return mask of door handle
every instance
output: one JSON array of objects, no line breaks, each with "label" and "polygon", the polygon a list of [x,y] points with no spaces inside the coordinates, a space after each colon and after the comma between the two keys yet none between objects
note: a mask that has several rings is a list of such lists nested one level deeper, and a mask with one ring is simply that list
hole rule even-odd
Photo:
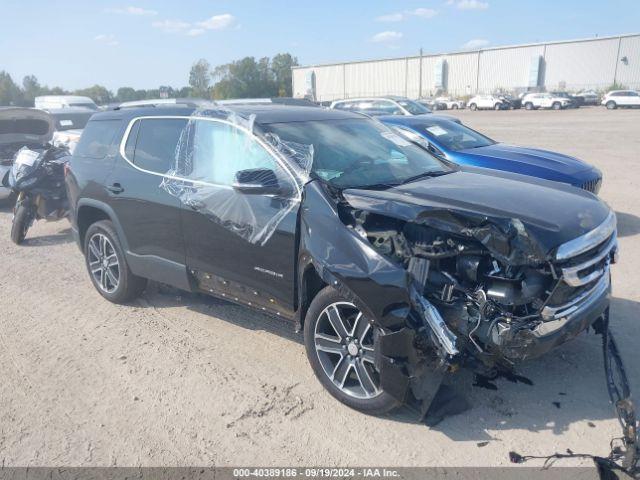
[{"label": "door handle", "polygon": [[115,194],[119,194],[123,192],[124,192],[124,188],[118,183],[115,183],[111,185],[107,187],[108,188],[106,189]]}]

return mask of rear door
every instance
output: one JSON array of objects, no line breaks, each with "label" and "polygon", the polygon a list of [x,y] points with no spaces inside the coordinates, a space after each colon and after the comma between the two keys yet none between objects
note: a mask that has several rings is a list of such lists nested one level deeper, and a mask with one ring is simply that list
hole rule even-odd
[{"label": "rear door", "polygon": [[168,261],[178,265],[185,265],[185,251],[181,225],[181,203],[179,198],[162,187],[164,176],[174,167],[176,146],[187,122],[186,118],[164,117],[146,117],[132,120],[129,124],[120,147],[119,158],[113,170],[105,181],[110,199],[109,203],[115,212],[125,233],[128,249],[133,258],[141,261],[158,259]]},{"label": "rear door", "polygon": [[[300,189],[290,169],[272,150],[248,131],[225,121],[213,119],[192,120],[189,161],[184,174],[190,181],[182,188],[184,234],[187,256],[187,264],[202,289],[218,293],[240,302],[279,314],[289,315],[293,311],[295,279],[296,237],[296,226],[300,195]],[[257,171],[271,171],[283,193],[265,194],[238,190],[237,181],[243,176],[252,175]]]}]

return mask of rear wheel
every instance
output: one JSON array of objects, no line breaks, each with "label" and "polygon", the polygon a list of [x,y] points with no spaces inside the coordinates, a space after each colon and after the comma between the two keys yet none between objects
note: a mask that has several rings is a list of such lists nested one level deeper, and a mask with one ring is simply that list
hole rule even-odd
[{"label": "rear wheel", "polygon": [[555,110],[561,110],[562,106],[559,102],[554,102],[552,105],[552,109]]},{"label": "rear wheel", "polygon": [[10,235],[12,241],[19,246],[23,242],[30,227],[34,219],[34,215],[30,203],[28,199],[26,199],[17,201],[14,213]]},{"label": "rear wheel", "polygon": [[325,287],[313,300],[307,313],[304,328],[304,339],[308,359],[316,376],[329,393],[346,405],[369,414],[383,414],[398,406],[399,402],[381,389],[379,374],[374,364],[375,354],[375,328],[354,304],[344,300],[337,291],[330,287]]},{"label": "rear wheel", "polygon": [[84,248],[86,265],[93,285],[103,297],[114,303],[124,303],[134,299],[142,293],[146,286],[148,280],[134,275],[128,267],[120,242],[111,222],[104,220],[95,223],[89,227],[85,235]]},{"label": "rear wheel", "polygon": [[475,103],[472,103],[469,105],[469,109],[473,111],[477,110],[477,105]]},{"label": "rear wheel", "polygon": [[525,102],[525,109],[528,110],[533,110],[533,104],[531,102],[527,102],[526,104]]},{"label": "rear wheel", "polygon": [[500,103],[496,103],[494,106],[494,110],[499,110],[501,109],[501,105]]},{"label": "rear wheel", "polygon": [[453,110],[455,110],[459,109],[459,106],[457,104],[453,104],[452,107]]},{"label": "rear wheel", "polygon": [[610,110],[616,109],[617,107],[617,103],[616,105],[615,101],[608,101],[606,104],[606,108]]}]

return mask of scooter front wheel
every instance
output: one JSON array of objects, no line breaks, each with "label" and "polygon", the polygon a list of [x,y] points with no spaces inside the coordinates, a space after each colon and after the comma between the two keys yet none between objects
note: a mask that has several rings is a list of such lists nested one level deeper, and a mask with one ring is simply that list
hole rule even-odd
[{"label": "scooter front wheel", "polygon": [[18,200],[13,219],[11,231],[11,239],[15,244],[20,245],[24,240],[33,220],[31,210],[26,202]]}]

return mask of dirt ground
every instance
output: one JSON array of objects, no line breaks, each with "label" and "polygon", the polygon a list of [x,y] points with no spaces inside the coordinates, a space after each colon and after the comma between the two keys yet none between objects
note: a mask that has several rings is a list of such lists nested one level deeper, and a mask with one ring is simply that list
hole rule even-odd
[{"label": "dirt ground", "polygon": [[[92,287],[66,221],[55,223],[39,223],[29,232],[27,244],[18,248],[9,241],[11,210],[3,206],[0,213],[0,465],[6,466],[128,466],[193,465],[452,466],[508,466],[508,451],[538,455],[567,450],[607,455],[611,438],[621,434],[605,389],[599,336],[583,335],[541,359],[525,364],[520,371],[535,383],[531,386],[500,381],[497,392],[470,386],[470,376],[461,373],[456,384],[474,405],[472,409],[431,429],[415,421],[411,413],[404,410],[387,417],[369,417],[343,406],[324,391],[308,366],[301,340],[290,325],[224,302],[183,293],[154,284],[133,306],[115,306],[103,300]],[[614,289],[612,321],[633,385],[640,389],[640,292],[640,112],[587,107],[576,111],[457,112],[464,122],[500,141],[546,148],[577,156],[597,166],[605,173],[601,196],[618,214],[621,261],[613,267]],[[576,465],[575,459],[561,465]]]}]

